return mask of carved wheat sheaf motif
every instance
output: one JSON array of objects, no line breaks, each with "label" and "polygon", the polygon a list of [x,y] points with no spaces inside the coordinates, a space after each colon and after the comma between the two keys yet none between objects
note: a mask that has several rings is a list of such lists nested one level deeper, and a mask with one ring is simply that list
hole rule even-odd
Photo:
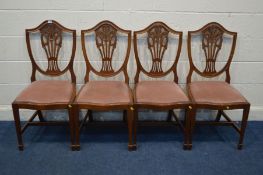
[{"label": "carved wheat sheaf motif", "polygon": [[215,67],[215,63],[219,52],[222,46],[223,38],[223,33],[224,33],[219,27],[215,26],[211,26],[202,32],[203,39],[202,37],[202,48],[204,51],[206,59],[206,66],[204,70],[204,73],[212,74],[217,72]]},{"label": "carved wheat sheaf motif", "polygon": [[167,29],[160,25],[158,25],[153,27],[146,33],[148,33],[148,37],[147,39],[148,43],[148,47],[151,53],[153,64],[152,62],[152,67],[150,71],[150,73],[156,74],[161,73],[163,72],[162,67],[162,61],[164,53],[167,48],[168,42],[168,36],[169,32]]},{"label": "carved wheat sheaf motif", "polygon": [[103,25],[96,30],[95,29],[96,39],[96,44],[101,56],[102,62],[102,67],[100,71],[100,72],[107,73],[113,73],[114,71],[112,67],[112,58],[114,51],[116,47],[117,39],[117,30],[111,26],[106,24],[104,25]]},{"label": "carved wheat sheaf motif", "polygon": [[40,30],[41,36],[41,42],[42,46],[45,51],[47,57],[48,63],[48,67],[46,71],[48,73],[55,73],[60,72],[57,61],[58,60],[58,56],[62,43],[62,32],[60,28],[53,24],[47,24]]}]

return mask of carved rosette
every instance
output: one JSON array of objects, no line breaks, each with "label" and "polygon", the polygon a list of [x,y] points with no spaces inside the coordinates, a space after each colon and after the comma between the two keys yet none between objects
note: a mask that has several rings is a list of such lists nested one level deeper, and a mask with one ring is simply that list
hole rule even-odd
[{"label": "carved rosette", "polygon": [[167,29],[160,25],[155,25],[157,26],[153,26],[149,31],[148,29],[148,36],[147,40],[148,42],[148,47],[151,53],[152,59],[152,67],[150,71],[150,73],[155,74],[161,73],[163,72],[162,67],[162,61],[164,53],[167,48],[168,42],[168,36],[169,32]]},{"label": "carved rosette", "polygon": [[203,72],[209,74],[213,74],[217,72],[215,67],[215,63],[219,52],[222,46],[223,38],[223,34],[224,32],[218,27],[213,25],[209,27],[205,30],[202,33],[203,38],[202,39],[202,48],[204,51],[206,59],[206,66]]},{"label": "carved rosette", "polygon": [[108,74],[111,73],[115,72],[114,71],[112,67],[112,58],[114,51],[116,47],[117,39],[117,30],[110,25],[106,24],[104,24],[97,29],[95,30],[96,38],[96,45],[99,50],[101,56],[102,62],[102,67],[100,71],[100,72]]},{"label": "carved rosette", "polygon": [[47,57],[48,63],[48,67],[46,71],[48,73],[52,73],[56,74],[56,73],[60,72],[57,61],[59,52],[62,45],[62,32],[60,28],[53,24],[47,24],[40,30],[41,36],[41,42],[42,46],[45,51]]}]

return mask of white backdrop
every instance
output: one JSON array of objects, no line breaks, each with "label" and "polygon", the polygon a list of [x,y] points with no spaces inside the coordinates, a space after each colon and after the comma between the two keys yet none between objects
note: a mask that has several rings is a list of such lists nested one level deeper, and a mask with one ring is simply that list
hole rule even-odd
[{"label": "white backdrop", "polygon": [[[252,103],[251,107],[250,120],[262,120],[261,115],[263,111],[263,38],[263,1],[259,0],[223,0],[219,1],[209,0],[192,1],[166,0],[134,0],[130,1],[120,0],[77,0],[73,1],[65,0],[48,0],[44,1],[30,0],[18,1],[20,0],[0,0],[0,120],[11,120],[13,119],[10,105],[19,92],[30,83],[31,65],[26,48],[25,37],[25,29],[34,27],[38,25],[43,21],[47,19],[52,19],[56,20],[66,27],[77,30],[77,48],[74,66],[79,87],[84,81],[85,66],[80,44],[80,30],[90,28],[103,20],[110,20],[125,29],[135,30],[139,30],[144,28],[154,21],[162,21],[175,30],[179,30],[184,32],[183,46],[178,66],[178,72],[180,85],[184,88],[189,67],[186,46],[187,31],[198,29],[209,22],[215,21],[220,23],[227,29],[238,32],[237,46],[231,69],[231,83],[235,87]],[[129,73],[131,80],[131,87],[133,87],[133,80],[136,68],[134,61],[133,47],[132,49],[129,64]],[[233,113],[235,118],[241,118],[236,114],[240,114],[239,111]]]}]

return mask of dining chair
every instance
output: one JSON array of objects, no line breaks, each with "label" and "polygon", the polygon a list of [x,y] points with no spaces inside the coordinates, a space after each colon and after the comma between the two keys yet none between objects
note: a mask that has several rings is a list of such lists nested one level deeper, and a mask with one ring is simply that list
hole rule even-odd
[{"label": "dining chair", "polygon": [[[76,78],[73,69],[73,63],[76,47],[76,31],[65,27],[53,20],[46,20],[37,27],[30,29],[26,29],[26,41],[28,53],[32,64],[31,84],[24,89],[16,98],[12,104],[12,106],[15,124],[19,150],[23,150],[24,146],[22,138],[22,135],[29,126],[57,125],[64,124],[69,124],[70,128],[71,145],[74,145],[74,127],[72,117],[71,103],[73,102],[75,95],[75,88]],[[63,109],[68,111],[69,117],[69,122],[47,121],[43,118],[42,110],[55,110],[58,109]],[[63,41],[68,40],[72,45],[69,58],[63,58],[63,61],[68,60],[68,63],[62,70],[59,63],[62,61],[63,54],[59,53],[63,48]],[[47,77],[59,77],[67,72],[71,73],[70,74],[71,81],[57,80],[36,80],[37,72]],[[35,110],[34,114],[30,118],[21,128],[20,114],[19,109],[26,109]],[[39,61],[38,54],[36,54],[42,51],[46,59]],[[36,43],[40,45],[40,48],[34,47]],[[34,121],[37,115],[39,117],[39,121]],[[45,62],[47,65],[40,65],[40,62]],[[37,48],[34,50],[31,48]]]},{"label": "dining chair", "polygon": [[[191,136],[195,125],[196,124],[225,125],[232,126],[240,135],[238,145],[238,149],[242,149],[245,130],[247,123],[250,108],[250,104],[241,93],[230,84],[230,67],[233,57],[236,45],[237,33],[229,31],[219,24],[220,23],[212,22],[204,26],[198,30],[188,32],[188,54],[190,66],[190,70],[187,79],[187,87],[189,96],[193,103],[193,113],[191,121],[191,130],[190,134]],[[215,120],[211,121],[196,121],[196,109],[203,109],[216,110],[217,114]],[[243,118],[242,116],[241,126],[238,126],[236,122],[232,121],[225,111],[233,110],[236,109],[243,109]],[[196,81],[192,81],[194,73],[199,76],[199,79],[203,78],[202,80]],[[223,76],[224,81],[214,80],[215,78]],[[202,67],[195,61],[199,59],[199,63],[204,63],[206,64]],[[198,50],[197,54],[193,54],[193,49]],[[223,116],[225,120],[221,121],[221,116]],[[222,60],[218,59],[222,57]]]},{"label": "dining chair", "polygon": [[[135,77],[134,99],[135,115],[135,122],[137,123],[140,118],[138,115],[139,110],[143,109],[147,109],[161,111],[168,111],[168,121],[172,123],[172,119],[177,121],[184,134],[184,149],[191,149],[191,144],[189,141],[189,134],[190,123],[189,116],[192,108],[190,100],[180,87],[178,83],[177,66],[181,51],[183,33],[172,29],[162,22],[154,22],[143,30],[135,31],[134,34],[134,47],[135,57],[137,65],[137,69]],[[183,124],[174,111],[174,109],[183,109],[185,112],[184,116],[185,120]],[[155,80],[140,80],[140,75],[143,75]],[[170,74],[174,79],[169,81],[163,79]],[[136,126],[134,130],[136,138]],[[166,70],[164,67],[166,62]]]},{"label": "dining chair", "polygon": [[[136,150],[136,144],[133,140],[132,129],[133,131],[133,101],[131,89],[129,87],[129,79],[127,70],[127,66],[130,53],[131,43],[131,31],[122,29],[110,21],[102,21],[93,28],[81,31],[81,37],[82,49],[86,64],[86,69],[85,82],[78,94],[73,104],[73,108],[75,116],[76,140],[75,147],[78,151],[80,148],[80,131],[87,119],[91,122],[93,121],[93,111],[101,111],[118,110],[127,111],[122,114],[127,114],[128,130],[129,136],[128,150]],[[82,108],[88,110],[81,124],[79,120],[79,112]],[[125,81],[115,80],[107,80],[108,78],[116,76],[122,73],[124,76]],[[94,80],[90,81],[90,74],[92,73],[98,76],[107,79],[105,80]],[[120,47],[124,42],[127,47]],[[115,68],[118,62],[120,64],[118,68]],[[100,58],[96,62],[94,57]],[[126,53],[121,54],[122,50]]]}]

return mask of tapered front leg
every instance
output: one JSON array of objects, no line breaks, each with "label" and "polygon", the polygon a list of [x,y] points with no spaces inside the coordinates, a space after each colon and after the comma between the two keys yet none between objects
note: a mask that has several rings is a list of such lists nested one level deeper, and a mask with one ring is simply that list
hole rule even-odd
[{"label": "tapered front leg", "polygon": [[243,114],[241,124],[240,136],[238,145],[238,149],[241,150],[243,147],[243,143],[245,131],[247,124],[248,117],[249,115],[250,105],[248,106],[243,110]]},{"label": "tapered front leg", "polygon": [[134,144],[133,139],[133,134],[134,130],[133,132],[134,126],[134,111],[133,107],[129,107],[131,108],[127,111],[128,116],[127,114],[128,125],[129,139],[128,150],[131,151],[136,150],[137,146],[136,145],[136,141]]},{"label": "tapered front leg", "polygon": [[74,127],[75,139],[75,143],[72,149],[72,150],[76,150],[79,151],[80,149],[80,129],[79,124],[80,126],[79,119],[79,107],[76,105],[72,105],[73,115]]},{"label": "tapered front leg", "polygon": [[191,114],[190,109],[186,109],[185,112],[185,120],[184,135],[184,144],[183,146],[184,150],[190,150],[192,146],[190,145],[191,139],[190,141],[191,137],[190,139],[191,125]]},{"label": "tapered front leg", "polygon": [[138,111],[136,108],[134,111],[134,115],[133,130],[133,142],[136,146],[138,144],[136,143],[137,141],[137,129],[138,115]]},{"label": "tapered front leg", "polygon": [[75,125],[74,118],[75,116],[74,111],[71,105],[69,105],[68,108],[69,121],[70,133],[71,146],[71,150],[74,151],[75,149]]},{"label": "tapered front leg", "polygon": [[12,103],[13,114],[15,123],[16,131],[18,142],[18,147],[20,151],[23,151],[24,147],[22,137],[21,125],[20,118],[19,109],[17,105],[13,104]]},{"label": "tapered front leg", "polygon": [[188,123],[189,121],[188,125],[190,125],[188,129],[188,149],[191,150],[192,148],[192,139],[195,126],[196,118],[196,108],[192,105],[191,104],[188,108],[188,114],[189,112],[188,116],[189,120]]}]

